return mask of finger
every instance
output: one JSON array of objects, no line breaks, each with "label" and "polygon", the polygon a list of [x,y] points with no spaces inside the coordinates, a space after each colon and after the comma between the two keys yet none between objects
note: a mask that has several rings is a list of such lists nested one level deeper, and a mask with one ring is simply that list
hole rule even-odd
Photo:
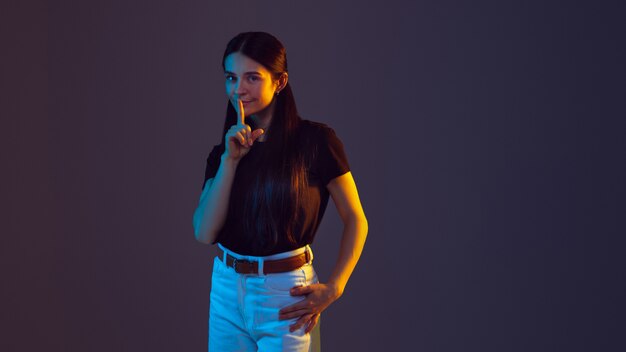
[{"label": "finger", "polygon": [[231,135],[229,139],[233,139],[238,142],[243,146],[244,145],[246,145],[246,140],[243,136],[241,132],[236,132],[232,136]]},{"label": "finger", "polygon": [[238,116],[238,123],[242,125],[244,125],[245,118],[245,114],[243,104],[241,100],[242,99],[237,99],[238,107],[238,112],[237,110]]},{"label": "finger", "polygon": [[293,296],[305,295],[310,293],[313,292],[314,288],[314,283],[313,285],[303,286],[298,286],[294,287],[290,290],[290,294]]},{"label": "finger", "polygon": [[294,324],[290,325],[290,332],[292,332],[300,328],[309,322],[313,314],[305,314],[301,316]]},{"label": "finger", "polygon": [[319,314],[316,314],[312,316],[312,317],[309,321],[305,330],[305,334],[308,333],[313,330],[313,328],[317,325],[319,317]]},{"label": "finger", "polygon": [[314,314],[304,314],[306,315],[302,315],[294,324],[290,325],[290,332],[292,332],[298,329],[309,322],[313,315]]},{"label": "finger", "polygon": [[312,306],[313,302],[312,303],[309,299],[305,299],[295,303],[286,307],[284,307],[279,310],[279,314],[284,314],[304,309],[307,309]]},{"label": "finger", "polygon": [[242,145],[248,145],[248,141],[245,130],[237,132],[239,137],[240,137],[240,141]]},{"label": "finger", "polygon": [[248,146],[252,146],[253,142],[251,128],[249,125],[244,125],[245,127],[244,134],[246,138]]},{"label": "finger", "polygon": [[303,304],[300,302],[297,303],[284,308],[283,308],[279,311],[279,315],[283,315],[290,314],[294,312],[297,312],[308,308],[309,304]]},{"label": "finger", "polygon": [[262,129],[256,129],[256,130],[252,132],[251,136],[253,143],[259,137],[263,134],[264,134],[264,130]]},{"label": "finger", "polygon": [[300,310],[289,312],[290,313],[279,314],[279,320],[286,320],[300,317],[303,315],[308,314],[312,314],[312,312],[308,309],[300,309]]},{"label": "finger", "polygon": [[232,133],[237,133],[244,137],[244,144],[247,146],[251,146],[253,139],[252,141],[251,134],[251,130],[250,126],[246,125],[243,126],[243,127],[239,125],[235,125],[234,131],[236,131]]}]

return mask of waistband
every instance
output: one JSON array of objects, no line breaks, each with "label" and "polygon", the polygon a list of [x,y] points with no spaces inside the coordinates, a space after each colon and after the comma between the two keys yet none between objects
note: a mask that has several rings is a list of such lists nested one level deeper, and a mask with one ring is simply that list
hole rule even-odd
[{"label": "waistband", "polygon": [[217,243],[218,247],[222,250],[223,255],[221,259],[224,263],[227,263],[227,256],[229,255],[239,260],[245,260],[249,261],[258,262],[258,271],[259,275],[263,275],[263,265],[265,261],[276,260],[288,258],[296,256],[305,253],[307,250],[309,253],[309,264],[313,259],[313,253],[309,245],[304,246],[293,250],[278,253],[266,256],[258,256],[242,255],[238,253],[234,252],[229,249],[225,247],[220,243]]}]

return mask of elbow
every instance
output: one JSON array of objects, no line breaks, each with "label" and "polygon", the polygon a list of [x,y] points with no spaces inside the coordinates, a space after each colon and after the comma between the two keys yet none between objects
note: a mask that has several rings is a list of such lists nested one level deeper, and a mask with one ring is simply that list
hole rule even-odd
[{"label": "elbow", "polygon": [[197,241],[204,244],[210,244],[210,243],[207,238],[207,236],[203,235],[201,231],[200,232],[197,228],[195,229],[194,230],[194,236],[196,240]]},{"label": "elbow", "polygon": [[368,228],[368,223],[367,218],[363,215],[360,220],[361,226],[363,230],[362,230],[364,238],[365,237],[366,237],[368,232],[369,226]]},{"label": "elbow", "polygon": [[199,224],[194,226],[194,236],[198,242],[206,244],[213,244],[213,240],[215,239],[215,232],[213,231],[207,230],[203,230]]},{"label": "elbow", "polygon": [[359,212],[355,212],[352,217],[359,227],[363,228],[365,232],[367,232],[368,226],[368,221],[363,211]]},{"label": "elbow", "polygon": [[362,215],[358,216],[356,221],[357,225],[356,225],[358,230],[357,231],[361,239],[361,240],[363,244],[366,240],[369,228],[368,221],[364,214],[360,214]]},{"label": "elbow", "polygon": [[193,218],[194,238],[199,242],[205,244],[212,244],[215,237],[215,231],[211,231],[210,228],[206,230],[207,225],[203,223],[195,213]]},{"label": "elbow", "polygon": [[197,241],[204,244],[212,244],[214,236],[210,236],[212,235],[207,231],[200,231],[198,228],[194,229],[194,236]]},{"label": "elbow", "polygon": [[350,216],[344,221],[344,225],[350,226],[356,229],[357,229],[357,233],[364,237],[366,237],[368,232],[368,223],[367,219],[364,214],[352,214],[352,216]]}]

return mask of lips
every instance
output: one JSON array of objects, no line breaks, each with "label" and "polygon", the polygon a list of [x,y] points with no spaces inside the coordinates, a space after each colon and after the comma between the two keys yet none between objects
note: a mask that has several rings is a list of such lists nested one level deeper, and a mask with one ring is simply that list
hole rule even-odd
[{"label": "lips", "polygon": [[[246,106],[247,106],[251,103],[256,101],[256,99],[252,99],[254,100],[245,101],[241,100],[243,105]],[[237,100],[238,99],[234,99],[232,103],[233,106],[236,107],[238,103]]]}]

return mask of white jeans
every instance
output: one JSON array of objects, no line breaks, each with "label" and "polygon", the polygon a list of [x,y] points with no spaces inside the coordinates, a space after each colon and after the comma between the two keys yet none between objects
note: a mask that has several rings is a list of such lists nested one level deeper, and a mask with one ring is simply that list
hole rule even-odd
[{"label": "white jeans", "polygon": [[[290,333],[288,327],[299,319],[278,320],[278,312],[282,308],[303,300],[305,296],[291,296],[289,291],[293,286],[306,285],[319,282],[311,261],[297,270],[282,273],[262,274],[250,274],[236,273],[234,269],[225,265],[224,258],[215,257],[214,261],[210,299],[209,324],[209,351],[214,352],[243,351],[258,351],[265,352],[284,351],[305,352],[320,349],[312,345],[312,341],[319,344],[319,328],[317,327],[310,333],[304,334],[305,326]],[[307,246],[295,250],[264,257],[244,256],[233,252],[218,244],[223,251],[238,259],[257,260],[261,262],[265,260],[284,258],[300,254],[311,247]]]}]

